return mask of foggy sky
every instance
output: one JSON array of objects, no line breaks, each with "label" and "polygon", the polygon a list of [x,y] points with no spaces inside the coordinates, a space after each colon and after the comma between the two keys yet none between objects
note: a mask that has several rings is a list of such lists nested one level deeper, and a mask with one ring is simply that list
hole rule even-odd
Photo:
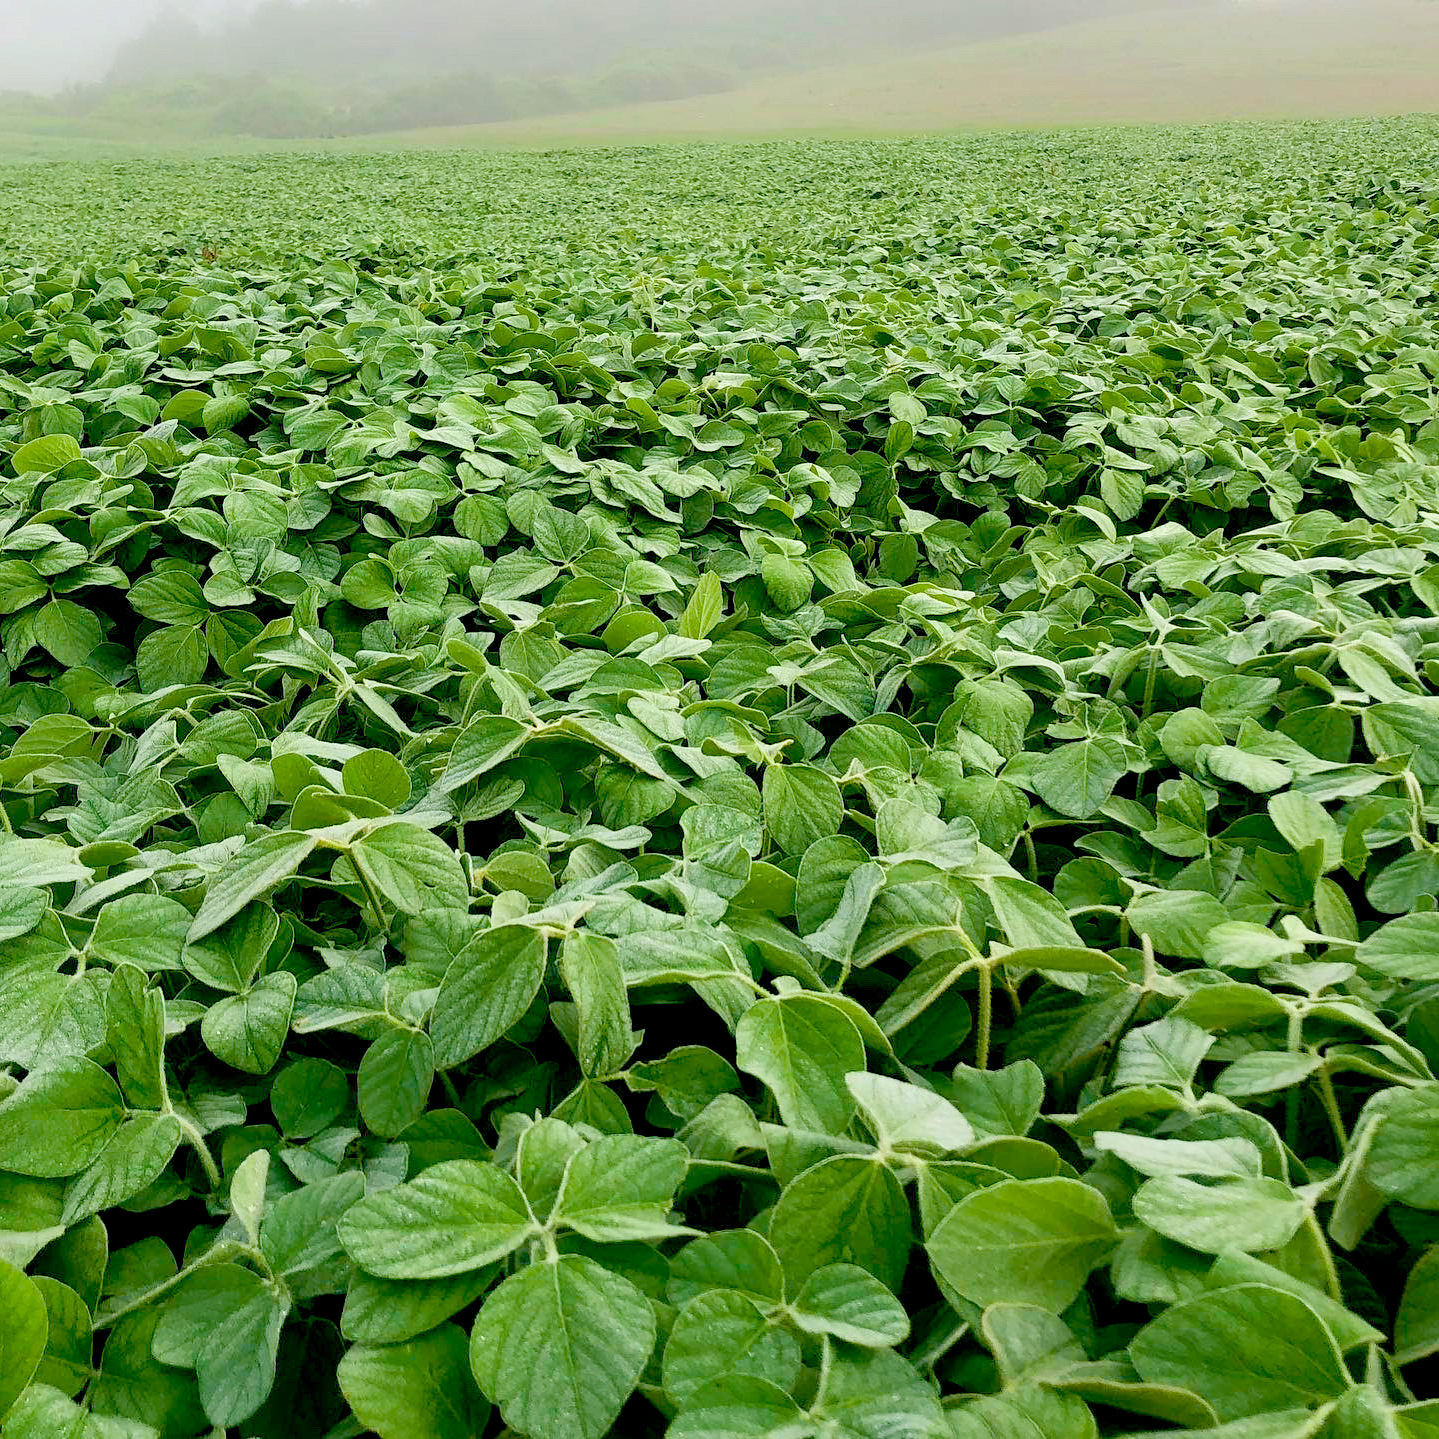
[{"label": "foggy sky", "polygon": [[[192,24],[212,25],[239,18],[261,5],[264,0],[0,0],[0,90],[21,90],[52,95],[69,85],[102,79],[124,43],[137,37],[168,9]],[[1056,0],[1055,10],[1092,8],[1097,10],[1126,0]],[[690,0],[689,19],[705,15],[711,26],[722,9],[705,0]],[[828,7],[827,0],[800,0],[800,5],[813,4],[815,30],[823,35]],[[1304,4],[1307,0],[1228,0],[1235,4],[1259,5]],[[610,6],[610,0],[573,0],[581,11]],[[884,13],[888,0],[872,0],[877,12]],[[1127,0],[1129,8],[1142,8],[1146,0]],[[685,0],[675,0],[672,21],[675,10],[686,11]],[[1001,8],[1007,0],[986,0]]]},{"label": "foggy sky", "polygon": [[170,0],[0,0],[0,88],[52,93],[70,84],[102,77],[120,44],[141,32],[168,4],[193,19],[218,19],[243,14],[255,7],[259,0],[185,0],[182,8]]}]

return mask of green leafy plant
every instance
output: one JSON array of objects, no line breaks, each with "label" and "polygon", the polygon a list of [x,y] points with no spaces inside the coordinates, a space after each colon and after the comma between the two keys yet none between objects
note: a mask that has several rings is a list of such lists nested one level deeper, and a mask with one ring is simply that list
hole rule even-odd
[{"label": "green leafy plant", "polygon": [[[186,242],[117,259],[133,217],[94,203],[125,177],[88,171],[87,220],[61,236],[73,173],[16,172],[52,259],[4,272],[0,335],[0,1406],[6,1439],[254,1436],[992,1439],[1202,1432],[1239,1439],[1423,1439],[1439,1431],[1439,859],[1439,429],[1431,274],[1439,227],[1431,123],[598,156],[583,185],[553,156],[475,158],[457,191],[447,156],[253,159],[268,199],[250,216],[226,215],[230,160],[173,172],[227,252],[202,267]],[[457,255],[454,207],[521,193],[525,214]],[[760,242],[754,216],[815,168],[815,191]],[[428,215],[412,232],[374,208],[396,184]],[[697,154],[728,199],[685,211]],[[332,199],[345,187],[322,244],[296,194]]]}]

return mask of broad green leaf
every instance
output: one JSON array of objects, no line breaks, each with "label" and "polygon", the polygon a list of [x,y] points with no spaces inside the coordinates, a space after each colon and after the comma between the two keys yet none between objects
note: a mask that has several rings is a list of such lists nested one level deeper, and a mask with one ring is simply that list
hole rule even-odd
[{"label": "broad green leaf", "polygon": [[372,1132],[383,1137],[394,1138],[422,1116],[434,1078],[435,1068],[432,1042],[427,1034],[415,1030],[394,1028],[381,1035],[365,1052],[356,1075],[360,1117]]},{"label": "broad green leaf", "polygon": [[13,1093],[0,1104],[0,1168],[45,1179],[77,1174],[93,1162],[118,1131],[125,1113],[121,1093],[104,1069],[84,1058],[74,1058],[31,1072]]},{"label": "broad green leaf", "polygon": [[515,1181],[496,1166],[466,1159],[436,1164],[410,1182],[374,1193],[347,1211],[339,1225],[339,1238],[350,1258],[363,1269],[382,1278],[403,1279],[438,1278],[476,1269],[513,1251],[536,1230],[524,1198]]},{"label": "broad green leaf", "polygon": [[507,1279],[485,1300],[471,1334],[470,1362],[480,1388],[499,1408],[510,1427],[540,1439],[603,1439],[636,1385],[653,1349],[656,1329],[653,1311],[641,1292],[627,1280],[580,1255],[563,1255],[550,1262],[535,1263]]},{"label": "broad green leaf", "polygon": [[230,1208],[233,1219],[241,1226],[251,1246],[258,1243],[260,1226],[264,1212],[271,1157],[268,1150],[261,1149],[247,1156],[236,1168],[230,1180]]},{"label": "broad green leaf", "polygon": [[212,987],[230,993],[238,993],[248,989],[263,965],[279,933],[279,915],[268,905],[253,903],[247,905],[209,935],[187,944],[183,953],[183,966],[191,975]]},{"label": "broad green leaf", "polygon": [[785,1122],[797,1128],[832,1133],[842,1132],[854,1108],[845,1076],[865,1068],[865,1048],[858,1031],[844,1014],[817,997],[798,994],[761,1000],[746,1011],[735,1033],[737,1067],[761,1079],[768,1087]]},{"label": "broad green leaf", "polygon": [[812,765],[772,765],[766,768],[763,785],[764,826],[777,847],[786,855],[801,855],[811,844],[838,833],[844,814],[844,803],[837,784],[830,776]]},{"label": "broad green leaf", "polygon": [[1093,1416],[1083,1402],[1076,1397],[1036,1386],[1031,1386],[998,1395],[976,1397],[950,1411],[947,1415],[950,1433],[957,1439],[1018,1439],[1030,1435],[1043,1435],[1045,1439],[1094,1439],[1098,1432]]},{"label": "broad green leaf", "polygon": [[435,834],[412,824],[397,822],[386,825],[356,840],[349,850],[350,858],[361,878],[387,902],[406,915],[420,915],[435,909],[466,908],[470,891],[456,853]]},{"label": "broad green leaf", "polygon": [[1199,1065],[1214,1042],[1214,1037],[1188,1019],[1170,1015],[1162,1019],[1130,1030],[1120,1043],[1114,1081],[1119,1086],[1155,1086],[1186,1090],[1192,1084]]},{"label": "broad green leaf", "polygon": [[1084,1360],[1085,1351],[1063,1320],[1045,1310],[1026,1304],[1000,1303],[987,1307],[980,1318],[980,1332],[1006,1388],[1016,1388],[1030,1380],[1045,1380]]},{"label": "broad green leaf", "polygon": [[713,630],[724,612],[723,592],[720,580],[713,571],[707,571],[700,579],[690,597],[678,623],[678,632],[687,638],[702,639]]},{"label": "broad green leaf", "polygon": [[174,1115],[141,1113],[124,1122],[87,1168],[73,1178],[67,1187],[62,1218],[67,1227],[135,1197],[161,1177],[180,1143],[181,1129]]},{"label": "broad green leaf", "polygon": [[410,798],[411,786],[409,777],[403,765],[391,755],[382,750],[366,750],[347,759],[342,768],[342,783],[347,794],[370,799],[392,810],[401,809]]},{"label": "broad green leaf", "polygon": [[72,436],[65,434],[52,434],[31,441],[17,449],[10,457],[10,462],[17,474],[52,474],[68,463],[81,457],[81,448]]},{"label": "broad green leaf", "polygon": [[6,1423],[6,1439],[155,1439],[156,1431],[150,1426],[124,1418],[91,1413],[53,1387],[37,1383],[29,1387],[12,1409]]},{"label": "broad green leaf", "polygon": [[268,1397],[274,1382],[280,1334],[289,1306],[288,1296],[268,1285],[207,1330],[196,1354],[195,1367],[201,1402],[207,1418],[220,1429],[240,1423],[254,1415]]},{"label": "broad green leaf", "polygon": [[93,1317],[84,1300],[73,1289],[49,1277],[39,1275],[33,1281],[45,1304],[47,1331],[44,1357],[34,1376],[34,1383],[52,1386],[73,1399],[93,1378],[92,1355],[94,1346]]},{"label": "broad green leaf", "polygon": [[266,836],[243,847],[235,858],[209,882],[203,902],[190,927],[188,940],[192,944],[211,934],[245,907],[297,872],[304,861],[314,850],[317,842],[314,836],[298,832],[283,832]]},{"label": "broad green leaf", "polygon": [[1134,1336],[1129,1353],[1136,1369],[1146,1381],[1191,1389],[1209,1402],[1221,1420],[1234,1420],[1271,1411],[1318,1404],[1337,1397],[1350,1386],[1335,1342],[1315,1313],[1296,1296],[1262,1285],[1245,1284],[1200,1295],[1170,1307]]},{"label": "broad green leaf", "polygon": [[1282,788],[1293,778],[1292,771],[1283,763],[1231,745],[1217,745],[1201,748],[1198,759],[1214,778],[1238,785],[1252,792],[1264,794]]},{"label": "broad green leaf", "polygon": [[24,887],[71,883],[90,878],[91,868],[81,861],[78,851],[68,844],[52,839],[27,839],[0,833],[0,883]]},{"label": "broad green leaf", "polygon": [[1439,1248],[1431,1247],[1420,1258],[1408,1275],[1394,1324],[1394,1349],[1396,1360],[1401,1364],[1408,1364],[1426,1358],[1439,1351]]},{"label": "broad green leaf", "polygon": [[1401,916],[1382,925],[1360,944],[1355,952],[1355,959],[1361,964],[1391,979],[1431,982],[1439,979],[1439,913],[1429,912]]},{"label": "broad green leaf", "polygon": [[688,1243],[671,1259],[667,1295],[672,1303],[681,1304],[710,1289],[729,1289],[763,1300],[780,1300],[784,1293],[784,1275],[777,1255],[767,1240],[752,1229],[740,1229],[707,1234]]},{"label": "broad green leaf", "polygon": [[[1170,1139],[1099,1130],[1094,1133],[1092,1140],[1095,1150],[1116,1155],[1140,1174],[1150,1178],[1168,1175],[1198,1176],[1212,1178],[1259,1178],[1262,1160],[1258,1148],[1250,1141],[1241,1137],[1201,1140]],[[1162,1194],[1158,1194],[1153,1203],[1162,1204]]]},{"label": "broad green leaf", "polygon": [[1273,796],[1268,802],[1267,809],[1276,826],[1297,853],[1315,842],[1321,845],[1326,870],[1335,868],[1343,861],[1343,838],[1336,822],[1315,798],[1296,790]]},{"label": "broad green leaf", "polygon": [[558,1194],[553,1219],[594,1241],[660,1240],[681,1232],[668,1218],[677,1187],[685,1176],[689,1158],[679,1141],[628,1135],[612,1135],[593,1140],[570,1157]]},{"label": "broad green leaf", "polygon": [[[1439,1209],[1439,1176],[1429,1161],[1439,1140],[1439,1086],[1433,1085],[1399,1094],[1378,1121],[1363,1172],[1368,1182],[1389,1198],[1424,1210]],[[6,1110],[0,1107],[0,1125]]]},{"label": "broad green leaf", "polygon": [[5,1323],[0,1329],[0,1418],[5,1415],[26,1387],[45,1354],[48,1328],[46,1303],[35,1284],[20,1270],[0,1259],[0,1301],[4,1305]]},{"label": "broad green leaf", "polygon": [[35,639],[59,664],[69,667],[82,665],[102,642],[103,631],[99,615],[69,599],[52,599],[33,616],[32,625]]},{"label": "broad green leaf", "polygon": [[1004,1181],[962,1198],[931,1234],[927,1246],[936,1273],[960,1295],[982,1306],[1003,1300],[1031,1304],[1058,1313],[1075,1300],[1090,1272],[1108,1257],[1119,1237],[1103,1195],[1077,1180],[1058,1177]]},{"label": "broad green leaf", "polygon": [[206,1338],[212,1328],[263,1294],[265,1281],[254,1271],[232,1263],[216,1263],[196,1269],[164,1300],[151,1341],[155,1359],[172,1366],[193,1369]]},{"label": "broad green leaf", "polygon": [[1211,1407],[1192,1391],[1173,1386],[1144,1383],[1128,1362],[1101,1360],[1072,1365],[1046,1382],[1059,1392],[1081,1398],[1088,1402],[1176,1424],[1190,1425],[1206,1431],[1214,1427],[1216,1417]]},{"label": "broad green leaf", "polygon": [[313,1058],[302,1058],[293,1061],[277,1074],[271,1087],[269,1099],[271,1109],[283,1133],[293,1139],[308,1139],[324,1130],[344,1109],[349,1101],[350,1087],[344,1072],[329,1061]]},{"label": "broad green leaf", "polygon": [[772,1322],[755,1301],[735,1291],[715,1290],[692,1299],[678,1314],[664,1349],[663,1365],[664,1389],[680,1405],[710,1382],[721,1378],[766,1380],[785,1391],[793,1387],[801,1371],[800,1344],[790,1331]]},{"label": "broad green leaf", "polygon": [[974,1131],[965,1116],[943,1097],[918,1086],[889,1078],[860,1072],[847,1074],[845,1080],[848,1090],[874,1131],[880,1145],[892,1150],[936,1157],[966,1149],[976,1141]]},{"label": "broad green leaf", "polygon": [[418,1337],[391,1346],[357,1345],[348,1350],[338,1366],[338,1383],[356,1419],[381,1439],[470,1439],[484,1429],[489,1408],[475,1387],[468,1360],[468,1343],[462,1329],[446,1323]]},{"label": "broad green leaf", "polygon": [[200,1028],[206,1045],[215,1056],[230,1066],[250,1074],[266,1074],[279,1059],[290,1024],[297,988],[295,976],[285,970],[261,978],[243,994],[228,996],[214,1004],[204,1015]]},{"label": "broad green leaf", "polygon": [[460,1274],[429,1280],[386,1280],[357,1269],[352,1273],[339,1326],[346,1339],[359,1344],[379,1346],[402,1343],[418,1337],[468,1306],[493,1283],[494,1269],[490,1266]]},{"label": "broad green leaf", "polygon": [[1214,1261],[1205,1277],[1205,1288],[1229,1288],[1237,1284],[1256,1283],[1283,1290],[1299,1298],[1317,1314],[1344,1353],[1366,1345],[1382,1342],[1383,1335],[1378,1329],[1362,1320],[1322,1288],[1249,1254],[1230,1252],[1222,1255]]},{"label": "broad green leaf", "polygon": [[949,1088],[954,1104],[980,1136],[1026,1135],[1037,1118],[1043,1105],[1044,1077],[1037,1065],[1026,1059],[999,1069],[979,1070],[966,1065],[956,1066]]},{"label": "broad green leaf", "polygon": [[1095,814],[1108,798],[1127,769],[1123,746],[1112,737],[1104,736],[1057,746],[1046,751],[1034,762],[1031,773],[1035,790],[1046,805],[1063,815],[1083,819]]},{"label": "broad green leaf", "polygon": [[441,1068],[451,1068],[478,1054],[506,1033],[526,1013],[544,981],[547,943],[537,930],[520,924],[504,924],[483,932],[450,963],[436,997],[430,1026],[435,1062]]},{"label": "broad green leaf", "polygon": [[626,1073],[626,1082],[632,1090],[656,1093],[671,1112],[685,1119],[693,1119],[718,1095],[739,1089],[738,1078],[732,1065],[714,1050],[703,1045],[677,1047],[662,1059],[631,1065]]},{"label": "broad green leaf", "polygon": [[1217,1254],[1230,1250],[1244,1252],[1280,1249],[1292,1238],[1309,1211],[1301,1198],[1279,1180],[1256,1178],[1232,1178],[1206,1184],[1171,1172],[1148,1179],[1132,1199],[1135,1216],[1165,1237],[1202,1252]]},{"label": "broad green leaf", "polygon": [[104,1000],[95,976],[21,970],[0,987],[5,1007],[0,1012],[0,1057],[11,1063],[34,1069],[82,1055],[100,1044],[104,1034]]},{"label": "broad green leaf", "polygon": [[[1084,950],[1078,935],[1059,901],[1038,885],[1012,877],[1000,876],[985,882],[984,890],[992,905],[1006,944],[1014,951]],[[1056,955],[1053,968],[1065,967]],[[1030,962],[1019,958],[1016,963]]]},{"label": "broad green leaf", "polygon": [[460,733],[451,751],[447,766],[435,787],[441,793],[450,793],[484,774],[515,754],[523,747],[531,732],[528,726],[517,720],[496,715],[480,717]]},{"label": "broad green leaf", "polygon": [[814,1411],[817,1417],[834,1423],[842,1435],[857,1435],[864,1439],[881,1439],[890,1434],[930,1435],[943,1432],[944,1417],[935,1391],[907,1360],[887,1349],[842,1353],[831,1369],[825,1389]]},{"label": "broad green leaf", "polygon": [[845,1342],[866,1347],[882,1347],[900,1344],[908,1337],[910,1327],[907,1314],[891,1292],[868,1272],[852,1264],[830,1264],[811,1273],[792,1304],[796,1324],[806,1332],[827,1334]]},{"label": "broad green leaf", "polygon": [[0,942],[17,938],[31,932],[40,922],[49,907],[49,897],[43,889],[15,886],[8,889],[0,898]]},{"label": "broad green leaf", "polygon": [[341,1256],[342,1248],[337,1230],[339,1222],[364,1194],[364,1179],[356,1170],[347,1170],[315,1180],[285,1194],[268,1207],[259,1229],[260,1249],[271,1271],[290,1282],[307,1271],[323,1270]]},{"label": "broad green leaf", "polygon": [[147,972],[178,969],[193,917],[182,904],[163,895],[121,895],[104,905],[99,914],[88,947],[93,956],[112,965],[131,965]]},{"label": "broad green leaf", "polygon": [[116,1419],[127,1423],[148,1425],[161,1434],[203,1430],[205,1420],[194,1375],[186,1371],[161,1364],[153,1356],[152,1343],[159,1316],[152,1308],[125,1316],[108,1332],[100,1358],[98,1374],[85,1394],[93,1415]]},{"label": "broad green leaf", "polygon": [[1148,937],[1160,954],[1193,959],[1203,958],[1207,936],[1218,926],[1228,921],[1229,913],[1221,903],[1211,895],[1197,891],[1172,890],[1143,894],[1128,907],[1127,916],[1136,933]]},{"label": "broad green leaf", "polygon": [[112,975],[106,998],[106,1042],[115,1059],[117,1077],[126,1100],[134,1107],[157,1110],[163,1108],[167,1093],[164,1062],[165,1018],[164,1000],[159,990],[149,986],[145,977],[133,966],[123,965]]},{"label": "broad green leaf", "polygon": [[730,1375],[710,1382],[694,1392],[668,1431],[672,1439],[772,1439],[781,1435],[808,1436],[816,1431],[804,1417],[796,1401],[781,1387],[765,1379]]},{"label": "broad green leaf", "polygon": [[617,945],[611,940],[582,931],[566,936],[559,954],[559,972],[578,1010],[579,1060],[585,1075],[602,1078],[617,1072],[629,1058],[635,1046],[625,979]]},{"label": "broad green leaf", "polygon": [[785,1186],[776,1204],[769,1226],[769,1239],[783,1265],[787,1288],[796,1293],[814,1271],[834,1263],[852,1263],[866,1270],[894,1292],[900,1287],[913,1240],[909,1208],[902,1186],[887,1165],[866,1157],[838,1155],[816,1163]]},{"label": "broad green leaf", "polygon": [[777,608],[783,612],[793,611],[810,599],[814,577],[806,565],[779,555],[767,554],[762,561],[762,574],[766,590]]}]

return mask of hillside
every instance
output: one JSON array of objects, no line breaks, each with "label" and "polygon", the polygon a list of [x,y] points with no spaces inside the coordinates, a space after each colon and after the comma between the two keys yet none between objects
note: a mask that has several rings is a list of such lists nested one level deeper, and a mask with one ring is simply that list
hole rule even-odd
[{"label": "hillside", "polygon": [[1439,111],[1439,5],[1427,0],[1370,0],[1363,8],[1321,0],[1309,5],[1275,0],[1218,0],[1189,9],[1115,16],[1045,31],[819,68],[797,75],[774,75],[725,93],[569,115],[422,134],[424,141],[514,143],[610,142],[813,133],[837,135],[935,130],[972,126],[1211,120],[1229,118],[1315,118]]},{"label": "hillside", "polygon": [[675,70],[696,63],[727,67],[798,70],[814,64],[855,58],[876,45],[915,46],[991,39],[1131,12],[1181,9],[1203,0],[938,0],[799,0],[731,0],[719,7],[697,0],[529,0],[522,6],[506,0],[272,0],[225,23],[203,23],[169,10],[119,51],[110,78],[121,83],[164,84],[178,74],[204,73],[299,79],[317,84],[429,79],[448,73],[560,77],[662,55]]},{"label": "hillside", "polygon": [[535,0],[521,8],[500,0],[273,0],[222,22],[168,10],[118,51],[105,79],[40,95],[5,94],[9,64],[0,32],[0,132],[15,128],[35,136],[149,143],[245,136],[267,140],[336,138],[428,128],[500,123],[731,92],[768,77],[789,76],[882,53],[917,53],[943,45],[971,45],[1143,10],[1177,12],[1209,0],[1005,0],[828,0],[821,16],[809,0],[732,0],[721,11],[689,0],[619,0],[597,7],[580,0]]},{"label": "hillside", "polygon": [[[361,66],[373,33],[362,28],[298,78],[286,70],[245,70],[239,29],[231,73],[204,71],[199,57],[169,66],[169,79],[130,77],[48,100],[0,94],[0,155],[58,155],[92,143],[214,149],[290,142],[391,147],[409,145],[569,145],[814,135],[838,137],[978,128],[1279,118],[1310,119],[1439,111],[1439,0],[1060,0],[1047,8],[1032,0],[1005,11],[1006,35],[969,4],[944,19],[938,0],[896,0],[887,30],[857,50],[858,37],[877,12],[867,0],[842,0],[809,42],[798,37],[798,0],[777,7],[747,31],[750,44],[769,46],[764,62],[742,63],[721,48],[609,50],[653,0],[627,0],[604,19],[608,42],[592,46],[588,64],[564,75],[525,71],[559,1],[549,0],[516,25],[526,44],[497,47],[511,70],[464,70],[400,80],[404,59],[389,79],[345,80],[346,64]],[[434,50],[449,64],[483,63],[457,42]],[[306,55],[297,32],[294,47],[278,47],[276,65],[292,65]],[[454,0],[424,0],[436,16],[457,14]],[[375,0],[363,13],[379,18],[390,0]],[[275,26],[292,11],[266,6]]]}]

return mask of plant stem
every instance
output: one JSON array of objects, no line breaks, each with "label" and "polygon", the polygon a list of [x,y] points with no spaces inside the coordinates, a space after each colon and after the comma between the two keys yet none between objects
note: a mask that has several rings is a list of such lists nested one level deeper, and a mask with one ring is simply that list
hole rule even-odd
[{"label": "plant stem", "polygon": [[[1295,1149],[1298,1139],[1298,1126],[1300,1091],[1292,1086],[1286,1094],[1285,1142],[1291,1150]],[[1288,1052],[1298,1054],[1302,1048],[1303,1010],[1296,1006],[1290,1012],[1286,1047]]]},{"label": "plant stem", "polygon": [[1327,1065],[1318,1071],[1317,1078],[1320,1097],[1334,1133],[1338,1149],[1337,1157],[1342,1159],[1348,1148],[1348,1136],[1331,1078]]},{"label": "plant stem", "polygon": [[351,863],[367,902],[374,915],[376,930],[384,933],[384,911],[379,897],[375,892],[371,883],[351,856]]},{"label": "plant stem", "polygon": [[1149,662],[1147,671],[1141,711],[1141,720],[1149,718],[1152,708],[1159,664],[1160,650],[1158,645],[1151,645],[1150,650]]},{"label": "plant stem", "polygon": [[195,1126],[182,1116],[174,1114],[188,1141],[200,1159],[212,1192],[218,1192],[222,1183],[221,1173],[213,1158],[203,1135]]},{"label": "plant stem", "polygon": [[992,1020],[992,974],[989,964],[983,964],[978,971],[978,1011],[976,1045],[976,1067],[982,1071],[988,1066]]}]

